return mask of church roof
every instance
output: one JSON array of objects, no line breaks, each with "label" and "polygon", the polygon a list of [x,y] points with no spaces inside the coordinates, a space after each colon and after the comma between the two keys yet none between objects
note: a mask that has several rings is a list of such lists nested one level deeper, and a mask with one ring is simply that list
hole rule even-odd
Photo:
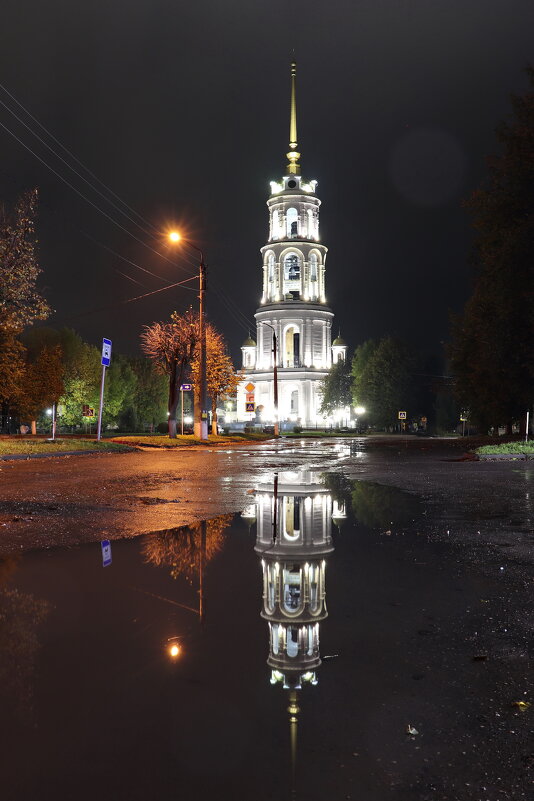
[{"label": "church roof", "polygon": [[243,343],[241,347],[256,347],[256,343],[249,335],[245,340]]},{"label": "church roof", "polygon": [[347,347],[347,344],[345,340],[339,335],[338,335],[331,345],[336,346],[343,346]]}]

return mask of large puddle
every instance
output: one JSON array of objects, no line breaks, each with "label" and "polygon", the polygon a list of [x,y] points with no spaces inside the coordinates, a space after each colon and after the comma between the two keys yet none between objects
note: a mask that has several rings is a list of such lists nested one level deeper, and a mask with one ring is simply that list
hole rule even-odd
[{"label": "large puddle", "polygon": [[159,531],[111,544],[111,565],[103,567],[101,544],[29,553],[0,561],[0,682],[3,797],[12,801],[32,799],[161,799],[265,801],[269,799],[439,799],[474,778],[478,762],[467,756],[462,739],[476,711],[476,692],[490,691],[478,632],[480,616],[490,612],[493,588],[456,565],[444,547],[427,540],[424,510],[415,497],[375,484],[347,481],[339,474],[279,473],[274,481],[259,485],[242,515],[226,515],[191,527]]}]

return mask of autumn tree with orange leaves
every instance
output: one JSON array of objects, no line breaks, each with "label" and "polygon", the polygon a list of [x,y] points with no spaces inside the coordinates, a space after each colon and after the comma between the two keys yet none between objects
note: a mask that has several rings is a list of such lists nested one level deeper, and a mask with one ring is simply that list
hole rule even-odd
[{"label": "autumn tree with orange leaves", "polygon": [[[174,439],[177,435],[176,413],[178,406],[180,387],[190,370],[195,393],[195,403],[199,403],[199,347],[200,341],[199,314],[190,309],[183,315],[173,312],[170,323],[155,323],[146,327],[141,337],[143,350],[154,361],[161,372],[169,376],[169,436]],[[212,411],[212,433],[217,434],[217,399],[235,392],[240,379],[236,374],[223,337],[211,323],[206,322],[206,372],[207,394],[211,397]]]}]

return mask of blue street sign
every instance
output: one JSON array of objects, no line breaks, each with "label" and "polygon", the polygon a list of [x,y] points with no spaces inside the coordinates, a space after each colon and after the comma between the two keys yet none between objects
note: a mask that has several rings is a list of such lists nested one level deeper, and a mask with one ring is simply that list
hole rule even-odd
[{"label": "blue street sign", "polygon": [[188,383],[185,383],[180,385],[180,391],[191,391],[192,389],[192,384]]},{"label": "blue street sign", "polygon": [[255,403],[253,402],[246,402],[245,407],[246,405],[246,412],[254,412],[255,410]]},{"label": "blue street sign", "polygon": [[111,545],[110,540],[105,540],[101,542],[102,556],[103,567],[106,567],[112,564]]},{"label": "blue street sign", "polygon": [[112,341],[103,337],[101,364],[106,367],[110,365],[111,357]]}]

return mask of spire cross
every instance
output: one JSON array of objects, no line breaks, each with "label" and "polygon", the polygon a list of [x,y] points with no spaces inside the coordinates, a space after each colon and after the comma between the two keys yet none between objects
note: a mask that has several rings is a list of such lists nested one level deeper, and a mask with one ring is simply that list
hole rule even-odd
[{"label": "spire cross", "polygon": [[296,64],[293,60],[291,64],[291,91],[290,114],[290,120],[289,145],[290,151],[287,155],[289,163],[287,167],[289,174],[300,174],[300,166],[298,162],[300,155],[297,151],[297,129],[296,106]]}]

